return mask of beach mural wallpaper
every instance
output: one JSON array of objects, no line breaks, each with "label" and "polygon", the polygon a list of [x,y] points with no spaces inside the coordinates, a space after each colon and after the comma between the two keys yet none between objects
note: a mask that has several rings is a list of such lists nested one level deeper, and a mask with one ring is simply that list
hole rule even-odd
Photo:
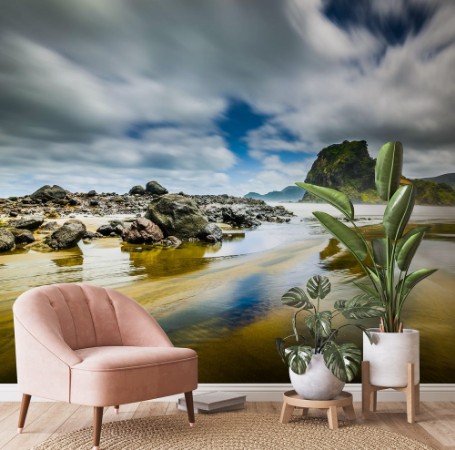
[{"label": "beach mural wallpaper", "polygon": [[[330,277],[333,301],[350,298],[359,292],[352,282],[364,276],[349,253],[325,232],[311,214],[315,209],[337,214],[331,206],[314,203],[294,182],[306,181],[343,190],[355,201],[356,215],[367,236],[376,236],[385,209],[374,189],[374,166],[379,148],[387,141],[402,141],[404,148],[403,176],[415,183],[419,197],[410,222],[430,227],[414,260],[415,267],[433,267],[439,270],[416,287],[404,310],[405,327],[420,329],[422,383],[455,383],[455,361],[453,357],[455,305],[455,3],[435,0],[351,1],[345,0],[138,0],[0,1],[0,326],[0,383],[16,382],[12,305],[17,296],[33,286],[63,282],[89,283],[116,288],[140,302],[160,323],[176,345],[193,347],[199,354],[201,383],[288,383],[288,373],[275,349],[274,338],[290,334],[289,310],[280,303],[282,294],[317,274]],[[347,341],[362,342],[357,329],[341,337]],[[363,323],[376,327],[376,318]]]}]

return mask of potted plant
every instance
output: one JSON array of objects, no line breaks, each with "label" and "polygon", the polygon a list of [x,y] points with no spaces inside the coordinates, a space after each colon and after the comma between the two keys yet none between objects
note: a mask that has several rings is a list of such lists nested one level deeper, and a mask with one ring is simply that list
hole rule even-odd
[{"label": "potted plant", "polygon": [[[361,359],[361,351],[354,343],[337,344],[336,339],[341,328],[354,324],[346,323],[337,328],[333,328],[332,323],[333,319],[340,314],[349,319],[357,319],[377,316],[383,313],[383,308],[379,303],[369,302],[364,294],[359,295],[350,300],[337,300],[334,304],[333,311],[327,309],[321,310],[321,303],[331,291],[331,284],[327,277],[317,275],[310,278],[306,285],[306,291],[299,287],[295,287],[286,292],[281,299],[283,304],[297,309],[292,318],[292,324],[293,334],[283,339],[277,337],[276,345],[283,362],[288,365],[291,382],[296,392],[306,399],[315,400],[328,400],[337,396],[342,390],[346,382],[351,381],[358,372]],[[287,347],[285,342],[292,337],[295,341],[295,345]],[[298,318],[301,313],[306,313],[299,325]],[[363,329],[360,325],[354,325]]]},{"label": "potted plant", "polygon": [[413,184],[402,176],[403,148],[401,142],[388,142],[381,147],[377,159],[375,171],[375,181],[378,195],[387,202],[382,223],[382,237],[367,241],[362,232],[356,224],[352,202],[343,192],[302,182],[295,183],[318,198],[329,203],[339,210],[351,227],[329,214],[320,211],[312,212],[318,221],[339,241],[351,252],[368,278],[369,283],[355,283],[373,303],[379,302],[384,308],[378,329],[371,329],[372,343],[364,337],[364,359],[370,362],[370,383],[377,386],[397,387],[407,385],[407,363],[412,362],[415,367],[415,384],[419,384],[419,334],[417,330],[404,329],[401,313],[404,305],[412,289],[422,280],[434,273],[436,269],[426,269],[410,270],[411,263],[427,229],[426,227],[407,227],[415,202],[415,190]]}]

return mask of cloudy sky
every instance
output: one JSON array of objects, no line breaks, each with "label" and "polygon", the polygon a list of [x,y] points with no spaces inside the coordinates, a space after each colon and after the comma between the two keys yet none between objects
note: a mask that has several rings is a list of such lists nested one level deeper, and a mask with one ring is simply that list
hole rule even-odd
[{"label": "cloudy sky", "polygon": [[442,0],[101,0],[0,0],[0,197],[30,193],[44,184],[57,184],[73,192],[126,192],[133,186],[154,179],[174,192],[245,194],[249,191],[265,193],[303,180],[318,152],[325,146],[345,140],[367,139],[371,156],[388,140],[401,140],[405,148],[405,176],[427,177],[455,171],[455,2]]}]

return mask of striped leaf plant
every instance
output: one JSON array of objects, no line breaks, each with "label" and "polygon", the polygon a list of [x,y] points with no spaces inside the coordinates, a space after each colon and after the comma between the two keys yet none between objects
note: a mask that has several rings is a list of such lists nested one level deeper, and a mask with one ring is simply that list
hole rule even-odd
[{"label": "striped leaf plant", "polygon": [[[311,361],[313,354],[322,354],[326,367],[339,379],[344,382],[349,382],[354,378],[359,369],[361,358],[361,351],[354,343],[337,344],[336,339],[340,330],[344,327],[354,325],[366,332],[365,328],[358,324],[346,323],[337,328],[333,327],[332,322],[335,317],[342,315],[347,319],[360,319],[380,316],[383,312],[383,306],[377,302],[370,302],[365,293],[348,300],[339,300],[335,302],[333,310],[322,310],[320,306],[331,290],[331,283],[327,277],[316,275],[307,280],[306,289],[295,287],[287,291],[281,298],[282,304],[296,309],[292,319],[292,327],[293,333],[285,338],[276,338],[277,349],[284,363],[290,367],[297,374],[305,373]],[[285,342],[291,338],[296,344],[287,347]]]}]

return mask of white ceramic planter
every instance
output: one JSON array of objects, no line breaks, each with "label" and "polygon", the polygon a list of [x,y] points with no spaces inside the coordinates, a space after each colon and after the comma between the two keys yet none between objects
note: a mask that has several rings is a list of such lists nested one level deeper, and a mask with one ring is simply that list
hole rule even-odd
[{"label": "white ceramic planter", "polygon": [[394,387],[403,387],[407,385],[407,367],[409,362],[414,363],[414,385],[420,383],[420,372],[419,331],[411,329],[406,329],[401,333],[384,333],[377,329],[368,329],[373,338],[374,344],[370,344],[367,336],[363,335],[363,361],[369,361],[370,367],[370,383],[375,386]]},{"label": "white ceramic planter", "polygon": [[329,369],[325,365],[322,354],[315,354],[312,358],[308,367],[305,373],[301,375],[297,374],[290,369],[289,370],[290,380],[295,391],[304,398],[310,400],[329,400],[335,398],[343,389],[345,383],[335,377]]}]

